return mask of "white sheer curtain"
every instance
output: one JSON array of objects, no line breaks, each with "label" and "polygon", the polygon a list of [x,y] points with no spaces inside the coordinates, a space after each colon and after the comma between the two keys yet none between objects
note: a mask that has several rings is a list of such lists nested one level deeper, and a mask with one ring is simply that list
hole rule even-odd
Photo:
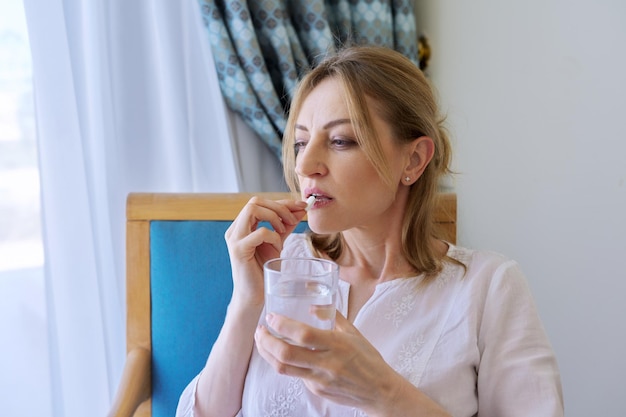
[{"label": "white sheer curtain", "polygon": [[124,230],[126,194],[132,191],[219,192],[234,191],[259,191],[283,189],[279,163],[246,126],[225,109],[220,95],[213,63],[195,1],[137,1],[25,0],[33,62],[42,190],[47,303],[54,416],[77,417],[105,415],[120,377],[125,355]]}]

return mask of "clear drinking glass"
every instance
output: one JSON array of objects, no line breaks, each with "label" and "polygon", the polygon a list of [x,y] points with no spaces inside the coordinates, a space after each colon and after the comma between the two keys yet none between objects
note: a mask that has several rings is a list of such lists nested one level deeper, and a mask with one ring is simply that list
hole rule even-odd
[{"label": "clear drinking glass", "polygon": [[[316,258],[277,258],[268,261],[264,264],[265,296],[266,313],[273,313],[282,315],[320,329],[328,330],[334,328],[335,320],[339,267],[334,261]],[[269,330],[277,336],[275,332],[268,326]]]}]

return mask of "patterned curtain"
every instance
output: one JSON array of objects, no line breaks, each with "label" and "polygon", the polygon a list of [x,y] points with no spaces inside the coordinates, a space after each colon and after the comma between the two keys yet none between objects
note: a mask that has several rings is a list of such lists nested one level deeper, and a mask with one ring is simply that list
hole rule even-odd
[{"label": "patterned curtain", "polygon": [[213,52],[222,93],[228,106],[241,116],[279,158],[281,154],[281,140],[286,122],[286,114],[296,83],[307,70],[313,66],[326,54],[345,44],[370,44],[390,47],[402,53],[418,64],[418,41],[412,0],[199,0],[203,20]]}]

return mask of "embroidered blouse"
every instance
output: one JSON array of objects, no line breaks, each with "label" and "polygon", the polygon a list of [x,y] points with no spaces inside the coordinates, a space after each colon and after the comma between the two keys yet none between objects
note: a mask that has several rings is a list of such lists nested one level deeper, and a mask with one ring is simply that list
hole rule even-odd
[{"label": "embroidered blouse", "polygon": [[[356,316],[354,324],[394,369],[455,417],[490,416],[563,417],[562,389],[556,359],[539,317],[526,280],[517,263],[498,254],[485,251],[475,251],[451,245],[447,255],[466,265],[466,269],[447,261],[443,270],[429,285],[419,286],[422,276],[395,279],[377,285],[373,294]],[[254,349],[246,378],[241,409],[236,417],[323,417],[361,417],[366,415],[356,408],[339,405],[312,394],[299,378],[277,374]],[[282,257],[312,256],[303,234],[292,234],[285,244]],[[178,417],[192,417],[197,380],[197,376],[182,393],[177,413]],[[340,280],[338,309],[346,317],[350,284]]]}]

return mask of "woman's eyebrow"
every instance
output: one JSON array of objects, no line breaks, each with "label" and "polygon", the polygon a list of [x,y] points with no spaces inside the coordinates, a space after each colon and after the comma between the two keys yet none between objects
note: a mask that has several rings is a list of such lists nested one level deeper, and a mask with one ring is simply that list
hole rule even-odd
[{"label": "woman's eyebrow", "polygon": [[[328,129],[338,125],[345,124],[349,124],[351,123],[350,119],[344,119],[346,118],[342,119],[339,119],[331,121],[327,123],[323,126],[324,129]],[[296,129],[306,131],[308,132],[308,130],[305,126],[297,124],[295,126]]]},{"label": "woman's eyebrow", "polygon": [[329,122],[323,126],[324,129],[328,129],[335,126],[343,124],[351,124],[351,123],[350,119],[347,119],[343,118],[345,119],[340,119],[334,120]]},{"label": "woman's eyebrow", "polygon": [[307,131],[308,133],[308,129],[305,127],[301,125],[297,124],[295,125],[295,129],[300,130]]}]

